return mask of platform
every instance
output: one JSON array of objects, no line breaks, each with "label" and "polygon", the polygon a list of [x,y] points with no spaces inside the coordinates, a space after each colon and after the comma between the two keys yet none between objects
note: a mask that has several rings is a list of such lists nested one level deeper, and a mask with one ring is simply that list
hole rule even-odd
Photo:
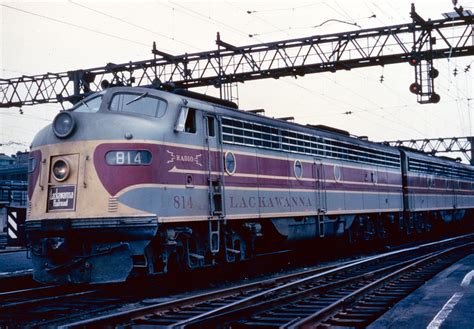
[{"label": "platform", "polygon": [[389,311],[368,327],[372,329],[387,328],[428,328],[432,329],[439,328],[474,328],[474,254],[466,257],[443,271],[415,291],[409,296],[398,303]]}]

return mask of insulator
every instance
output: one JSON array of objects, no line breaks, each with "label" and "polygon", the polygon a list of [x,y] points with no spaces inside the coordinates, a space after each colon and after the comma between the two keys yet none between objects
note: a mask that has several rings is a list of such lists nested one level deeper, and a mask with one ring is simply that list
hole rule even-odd
[{"label": "insulator", "polygon": [[433,79],[438,77],[439,75],[439,71],[437,69],[433,68],[430,71],[429,75],[431,79],[432,78]]},{"label": "insulator", "polygon": [[103,80],[102,80],[100,84],[102,89],[104,90],[108,88],[110,85],[109,81],[105,79]]},{"label": "insulator", "polygon": [[430,102],[433,103],[438,103],[440,100],[440,95],[436,93],[433,93],[430,98]]}]

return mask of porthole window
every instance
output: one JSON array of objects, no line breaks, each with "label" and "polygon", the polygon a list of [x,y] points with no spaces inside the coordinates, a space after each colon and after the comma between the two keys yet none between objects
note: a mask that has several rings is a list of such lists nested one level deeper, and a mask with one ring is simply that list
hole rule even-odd
[{"label": "porthole window", "polygon": [[236,160],[234,154],[231,152],[226,152],[225,155],[225,168],[226,172],[230,175],[232,175],[235,173],[236,169]]},{"label": "porthole window", "polygon": [[339,165],[335,165],[334,168],[334,177],[336,182],[341,182],[342,177],[342,173],[341,168]]},{"label": "porthole window", "polygon": [[300,160],[295,160],[294,163],[294,174],[297,179],[302,178],[303,174],[303,169],[302,164]]}]

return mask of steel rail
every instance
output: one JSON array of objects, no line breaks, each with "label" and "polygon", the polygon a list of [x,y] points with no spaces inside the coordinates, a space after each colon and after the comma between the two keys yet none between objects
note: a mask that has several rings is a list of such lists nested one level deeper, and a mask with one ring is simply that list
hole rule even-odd
[{"label": "steel rail", "polygon": [[[426,248],[433,247],[434,243],[429,244],[392,252],[373,257],[369,260],[365,260],[348,265],[340,267],[336,269],[297,281],[291,282],[285,285],[277,287],[235,302],[231,305],[227,305],[215,310],[200,314],[192,318],[179,322],[175,326],[179,328],[190,327],[212,326],[221,323],[238,318],[239,316],[258,313],[263,308],[287,303],[289,298],[285,298],[288,293],[302,289],[304,285],[322,276],[326,276],[329,274],[342,273],[354,267],[368,265],[375,262],[384,260],[396,255],[410,254],[415,251],[421,251]],[[438,246],[455,241],[457,239],[447,239],[446,243],[438,243]],[[296,293],[292,296],[298,298],[305,293],[298,294]],[[363,273],[370,276],[374,274],[372,269],[371,273]],[[352,279],[361,278],[358,276],[351,276]],[[279,295],[285,296],[279,300]],[[327,287],[321,286],[322,291]],[[343,279],[349,279],[347,276]],[[275,299],[275,303],[271,302]],[[348,280],[343,281],[348,282]]]},{"label": "steel rail", "polygon": [[[260,310],[268,309],[281,304],[291,303],[291,301],[307,298],[309,296],[320,294],[352,284],[352,285],[359,280],[364,281],[370,280],[379,275],[396,270],[402,266],[407,264],[411,264],[418,259],[424,259],[424,256],[420,256],[413,259],[407,260],[400,263],[396,263],[392,265],[386,266],[380,269],[357,275],[351,276],[329,283],[320,285],[307,289],[303,289],[288,293],[281,297],[272,298],[267,300],[258,301],[248,307],[244,307],[236,312],[229,311],[231,312],[224,313],[213,319],[209,318],[203,320],[204,324],[212,326],[216,325],[223,319],[228,318],[236,318],[241,315],[254,314]],[[203,323],[189,323],[183,321],[182,323],[177,323],[173,326],[180,328],[185,327],[200,327]]]},{"label": "steel rail", "polygon": [[[154,304],[143,307],[126,310],[122,310],[118,312],[63,325],[58,328],[78,328],[91,325],[109,325],[112,323],[117,323],[123,321],[127,321],[131,318],[139,318],[147,315],[151,313],[156,313],[200,303],[215,300],[220,300],[224,298],[248,294],[255,290],[259,290],[278,285],[286,282],[317,273],[324,272],[342,265],[340,264],[326,266],[302,271],[246,284],[220,290],[207,292],[197,295],[182,298],[175,300]],[[344,265],[359,261],[357,260],[351,260],[342,263]]]},{"label": "steel rail", "polygon": [[[75,328],[93,325],[110,325],[128,323],[131,321],[141,321],[138,319],[144,319],[151,315],[160,313],[161,314],[170,310],[183,310],[182,320],[173,324],[173,326],[197,326],[210,319],[218,319],[222,314],[226,314],[263,302],[271,298],[279,292],[286,289],[290,289],[312,281],[324,279],[331,275],[335,275],[347,270],[359,268],[368,264],[399,255],[409,253],[414,251],[446,244],[474,237],[474,234],[469,234],[461,237],[447,239],[387,253],[381,255],[368,257],[362,260],[356,260],[334,268],[325,270],[315,274],[307,273],[303,279],[298,279],[269,289],[267,288],[275,285],[267,280],[267,284],[258,283],[267,289],[262,291],[251,284],[227,289],[222,291],[207,293],[196,296],[190,296],[182,299],[160,303],[139,308],[119,312],[64,325],[63,328]],[[189,305],[195,305],[198,309],[202,304],[211,301],[219,301],[213,306],[201,307],[201,311],[196,310],[189,312],[185,315],[188,310]],[[234,301],[229,302],[224,300],[225,296],[232,296],[236,297]],[[247,298],[245,295],[252,293]],[[322,286],[328,282],[319,284]],[[246,291],[243,287],[249,288]]]},{"label": "steel rail", "polygon": [[0,293],[0,310],[4,311],[11,308],[30,304],[31,305],[53,300],[58,300],[62,298],[85,295],[99,292],[99,289],[89,289],[92,287],[87,287],[88,289],[84,290],[85,286],[43,286],[39,287],[18,290]]},{"label": "steel rail", "polygon": [[15,247],[17,248],[6,249],[2,249],[0,250],[0,254],[6,254],[19,252],[23,252],[27,251],[27,249],[23,247]]},{"label": "steel rail", "polygon": [[321,310],[289,326],[289,328],[313,328],[319,325],[333,315],[366,296],[368,294],[407,274],[411,274],[413,270],[418,269],[423,266],[432,261],[438,260],[441,256],[446,256],[455,251],[474,245],[474,242],[469,242],[461,246],[457,246],[438,252],[434,252],[419,260],[373,282],[336,301],[336,302]]},{"label": "steel rail", "polygon": [[97,313],[116,308],[125,303],[121,287],[127,287],[121,284],[112,284],[110,285],[79,285],[57,286],[49,286],[30,289],[25,289],[2,294],[0,301],[0,327],[35,326],[43,327],[56,326],[57,322],[66,321],[96,315]]}]

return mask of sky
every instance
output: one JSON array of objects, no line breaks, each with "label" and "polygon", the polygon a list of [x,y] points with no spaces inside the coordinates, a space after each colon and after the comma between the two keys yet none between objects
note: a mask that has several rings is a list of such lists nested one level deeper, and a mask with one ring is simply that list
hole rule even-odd
[{"label": "sky", "polygon": [[[152,58],[151,47],[155,40],[158,49],[171,54],[182,54],[216,49],[216,33],[220,32],[221,40],[237,46],[330,33],[398,24],[412,22],[409,14],[411,2],[415,3],[416,11],[424,18],[440,19],[442,13],[453,12],[452,0],[388,1],[365,0],[281,1],[260,0],[256,1],[232,0],[196,1],[166,0],[148,1],[44,1],[0,0],[0,78],[11,78],[20,76],[81,69],[103,66],[110,62],[121,63]],[[434,66],[441,72],[435,82],[435,88],[442,100],[436,104],[420,105],[408,89],[415,78],[413,67],[406,63],[307,75],[296,79],[291,77],[250,81],[238,85],[238,102],[241,109],[265,109],[265,115],[272,117],[294,116],[297,123],[323,124],[346,130],[355,135],[367,136],[374,141],[462,136],[472,136],[474,123],[473,74],[473,56],[435,60]],[[58,104],[23,106],[21,115],[19,108],[0,108],[0,153],[11,154],[28,148],[34,136],[41,128],[50,123],[62,107]],[[474,0],[458,0],[459,5],[474,12]],[[218,96],[218,90],[212,86],[193,90]],[[328,19],[346,22],[331,21],[315,28]]]}]

